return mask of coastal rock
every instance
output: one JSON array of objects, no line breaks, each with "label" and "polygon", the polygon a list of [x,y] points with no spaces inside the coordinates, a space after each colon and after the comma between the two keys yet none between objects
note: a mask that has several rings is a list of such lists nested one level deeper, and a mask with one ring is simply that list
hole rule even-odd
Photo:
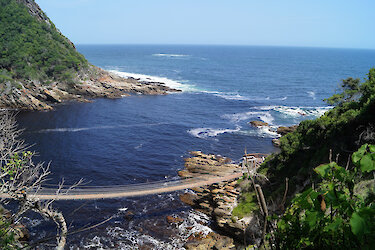
[{"label": "coastal rock", "polygon": [[194,176],[188,171],[186,170],[180,170],[182,171],[178,171],[178,176],[182,178],[190,178]]},{"label": "coastal rock", "polygon": [[46,97],[46,100],[49,101],[53,102],[60,103],[61,101],[59,97],[55,92],[47,90],[46,88],[43,92]]},{"label": "coastal rock", "polygon": [[192,206],[196,205],[195,201],[197,200],[198,196],[194,194],[186,193],[185,194],[181,194],[179,197],[182,202],[188,205]]},{"label": "coastal rock", "polygon": [[30,239],[30,235],[28,231],[24,225],[18,224],[20,225],[14,225],[16,226],[12,227],[12,231],[14,232],[15,239],[19,241],[28,241]]},{"label": "coastal rock", "polygon": [[295,131],[297,129],[298,125],[293,125],[295,126],[286,127],[282,126],[277,129],[277,133],[283,136],[283,135],[287,135],[285,134]]},{"label": "coastal rock", "polygon": [[251,121],[250,124],[255,127],[269,126],[269,124],[265,122],[261,121],[254,120],[256,121]]},{"label": "coastal rock", "polygon": [[210,232],[207,236],[203,237],[203,236],[199,234],[193,235],[189,237],[188,241],[184,246],[185,249],[193,250],[202,249],[200,250],[213,249],[218,249],[229,250],[236,249],[233,241],[230,237],[224,236],[214,232]]},{"label": "coastal rock", "polygon": [[280,147],[281,145],[281,143],[279,139],[272,139],[272,144],[276,147]]},{"label": "coastal rock", "polygon": [[[170,88],[162,83],[143,83],[133,79],[126,79],[91,65],[91,72],[97,72],[90,77],[87,75],[79,76],[76,84],[57,83],[43,84],[37,81],[32,81],[24,80],[12,85],[6,83],[0,91],[0,108],[31,110],[53,110],[51,105],[68,100],[87,101],[87,98],[121,98],[132,94],[151,95],[164,95],[173,92],[179,92],[179,90]],[[11,87],[14,85],[18,87]]]},{"label": "coastal rock", "polygon": [[[239,218],[233,217],[232,213],[233,209],[237,206],[241,191],[248,188],[250,184],[250,180],[241,180],[241,182],[233,180],[192,189],[196,194],[186,193],[179,198],[186,204],[187,204],[211,217],[214,221],[218,231],[223,234],[239,241],[244,240],[244,228],[248,227],[252,222],[250,217]],[[223,176],[234,171],[241,171],[240,165],[228,163],[225,158],[203,153],[200,151],[194,151],[190,153],[193,157],[185,159],[185,170],[193,175],[200,176],[199,173],[206,173],[204,175]],[[186,245],[187,249],[231,249],[223,247],[228,244],[215,243],[202,240],[198,243],[194,241]],[[245,238],[250,242],[252,235],[246,230]],[[251,154],[260,160],[265,156],[260,154]]]},{"label": "coastal rock", "polygon": [[184,220],[184,219],[177,217],[170,216],[166,216],[166,219],[169,224],[180,224],[185,221]]},{"label": "coastal rock", "polygon": [[127,212],[124,216],[125,219],[129,221],[133,219],[135,215],[132,211],[127,211]]}]

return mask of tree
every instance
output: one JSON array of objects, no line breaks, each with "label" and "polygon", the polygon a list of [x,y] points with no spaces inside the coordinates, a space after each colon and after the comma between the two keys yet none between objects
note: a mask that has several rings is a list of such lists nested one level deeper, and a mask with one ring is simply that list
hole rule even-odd
[{"label": "tree", "polygon": [[348,78],[343,80],[342,79],[341,87],[340,85],[342,91],[341,93],[335,94],[327,99],[325,99],[326,102],[332,105],[340,105],[346,102],[354,101],[358,99],[361,95],[361,85],[359,77],[355,79],[351,77]]},{"label": "tree", "polygon": [[[58,228],[57,241],[57,245],[56,249],[63,249],[66,243],[67,227],[63,214],[52,207],[53,200],[45,201],[38,200],[35,196],[41,188],[43,183],[49,174],[49,165],[44,165],[41,163],[35,164],[33,161],[34,152],[28,151],[28,146],[20,138],[21,130],[17,129],[16,121],[14,115],[8,113],[3,111],[0,115],[0,196],[3,203],[6,204],[12,201],[16,202],[17,208],[8,219],[3,218],[2,225],[0,232],[8,232],[2,238],[0,248],[4,249],[8,248],[11,249],[17,245],[21,244],[9,238],[8,233],[12,231],[12,225],[17,225],[27,211],[33,211],[45,218],[55,222]],[[57,193],[61,191],[61,187]]]}]

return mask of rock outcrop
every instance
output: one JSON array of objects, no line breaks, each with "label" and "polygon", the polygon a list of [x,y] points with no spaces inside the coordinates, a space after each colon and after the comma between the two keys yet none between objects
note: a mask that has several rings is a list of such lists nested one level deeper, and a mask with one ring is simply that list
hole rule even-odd
[{"label": "rock outcrop", "polygon": [[281,145],[281,143],[279,139],[272,139],[272,144],[276,147],[280,147]]},{"label": "rock outcrop", "polygon": [[297,129],[298,125],[292,125],[294,126],[287,127],[281,126],[277,129],[277,133],[281,135],[282,136],[287,134],[288,133],[295,131]]},{"label": "rock outcrop", "polygon": [[[236,180],[228,181],[201,187],[193,188],[191,192],[180,195],[180,200],[186,204],[191,206],[197,210],[210,216],[214,222],[215,229],[225,235],[239,240],[243,240],[244,232],[244,228],[247,228],[252,221],[253,217],[237,218],[231,215],[233,210],[237,205],[239,197],[242,190],[246,184],[247,180],[240,182]],[[197,177],[202,174],[207,175],[224,175],[227,173],[242,170],[239,165],[230,163],[230,159],[219,156],[205,154],[199,151],[191,152],[193,157],[185,159],[185,170],[179,171],[180,177]],[[208,245],[204,243],[206,247]]]},{"label": "rock outcrop", "polygon": [[111,73],[95,67],[96,73],[93,77],[83,80],[79,80],[79,83],[75,84],[52,83],[48,85],[42,84],[36,81],[28,81],[20,84],[16,87],[9,85],[0,95],[0,108],[4,108],[30,110],[51,110],[53,105],[68,100],[75,100],[87,103],[88,99],[101,97],[104,98],[119,98],[133,94],[152,95],[164,95],[170,92],[176,92],[179,90],[171,89],[162,83],[154,82],[141,82],[131,78],[127,79],[123,78]]},{"label": "rock outcrop", "polygon": [[253,126],[256,127],[269,126],[269,124],[265,122],[261,121],[260,121],[254,120],[256,121],[252,121],[248,122]]},{"label": "rock outcrop", "polygon": [[[69,100],[87,101],[87,99],[99,97],[110,98],[117,98],[133,94],[158,95],[176,91],[159,82],[143,82],[132,79],[126,79],[91,65],[76,49],[73,43],[59,31],[53,23],[34,0],[13,0],[11,1],[3,1],[0,11],[2,17],[0,28],[4,31],[0,40],[0,46],[3,50],[2,61],[0,71],[0,108],[34,110],[50,110],[54,104],[60,103]],[[26,38],[24,30],[28,30]]]},{"label": "rock outcrop", "polygon": [[188,241],[184,246],[185,249],[190,250],[200,250],[215,249],[228,250],[232,250],[236,249],[233,239],[229,237],[221,235],[217,233],[213,232],[212,232],[207,235],[208,236],[203,237],[199,234],[193,235],[189,237]]}]

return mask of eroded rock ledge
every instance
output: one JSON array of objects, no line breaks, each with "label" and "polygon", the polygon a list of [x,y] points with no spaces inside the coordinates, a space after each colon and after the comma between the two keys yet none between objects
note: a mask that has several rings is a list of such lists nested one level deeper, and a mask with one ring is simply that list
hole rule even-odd
[{"label": "eroded rock ledge", "polygon": [[10,83],[5,85],[0,94],[0,108],[31,110],[51,110],[53,105],[59,103],[69,100],[74,100],[84,102],[90,101],[88,99],[101,97],[104,98],[118,98],[132,94],[153,95],[164,95],[170,92],[177,92],[180,90],[172,89],[162,83],[156,82],[142,82],[133,78],[126,79],[99,68],[93,67],[95,74],[79,76],[80,80],[75,84],[59,83],[43,84],[37,81],[28,81],[18,82],[16,87]]},{"label": "eroded rock ledge", "polygon": [[[187,243],[187,248],[196,249],[202,243],[205,247],[215,245],[217,238],[226,242],[224,249],[234,249],[233,240],[229,241],[226,236],[239,240],[243,239],[244,233],[249,234],[243,229],[248,227],[253,221],[253,217],[238,218],[232,215],[232,211],[237,206],[241,192],[247,185],[244,181],[234,180],[202,187],[192,188],[193,192],[183,193],[180,197],[181,201],[197,210],[210,216],[214,223],[214,229],[220,233],[223,238],[217,237],[210,237],[209,240],[198,242],[193,241]],[[205,154],[199,151],[195,151],[190,153],[193,157],[185,159],[185,170],[179,171],[179,176],[184,178],[197,177],[202,174],[207,175],[213,175],[222,176],[234,171],[242,169],[239,165],[230,163],[230,159],[223,157],[210,154]]]}]

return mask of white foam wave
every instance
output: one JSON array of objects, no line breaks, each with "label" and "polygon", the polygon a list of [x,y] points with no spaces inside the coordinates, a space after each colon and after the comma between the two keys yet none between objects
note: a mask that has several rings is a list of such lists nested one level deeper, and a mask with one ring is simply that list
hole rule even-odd
[{"label": "white foam wave", "polygon": [[288,117],[295,117],[293,118],[305,116],[319,117],[332,108],[331,106],[319,107],[309,107],[299,106],[301,107],[293,106],[260,106],[256,107],[253,107],[253,109],[265,111],[270,111],[272,110],[280,113]]},{"label": "white foam wave", "polygon": [[249,112],[230,114],[226,114],[221,117],[229,120],[234,123],[238,123],[245,120],[247,121],[251,119],[252,118],[257,118],[266,123],[271,124],[273,123],[274,119],[270,113],[268,112],[257,112],[249,111]]},{"label": "white foam wave", "polygon": [[309,96],[310,97],[314,100],[316,100],[316,93],[313,91],[308,91],[307,93]]},{"label": "white foam wave", "polygon": [[166,125],[170,123],[146,123],[144,124],[134,124],[128,125],[108,126],[101,126],[91,127],[71,128],[61,128],[47,129],[43,129],[35,132],[38,133],[44,133],[63,132],[77,132],[90,130],[107,129],[125,128],[136,127],[144,127],[153,126]]},{"label": "white foam wave", "polygon": [[280,107],[275,107],[274,110],[288,116],[294,117],[307,116],[319,117],[322,115],[332,107],[296,107],[278,106]]},{"label": "white foam wave", "polygon": [[179,54],[173,54],[161,53],[157,53],[159,54],[154,54],[151,56],[164,57],[168,57],[172,58],[177,57],[187,57],[191,55]]},{"label": "white foam wave", "polygon": [[213,231],[207,225],[209,224],[210,218],[202,213],[192,210],[190,210],[187,214],[185,213],[178,215],[184,218],[184,220],[178,227],[177,234],[165,241],[142,232],[132,226],[129,228],[124,228],[120,226],[110,226],[105,229],[106,235],[102,236],[93,236],[90,240],[83,239],[81,242],[81,246],[85,249],[108,249],[112,246],[116,245],[116,249],[139,249],[140,246],[148,246],[153,249],[167,250],[178,249],[184,249],[183,245],[191,235],[199,234],[204,237]]},{"label": "white foam wave", "polygon": [[236,100],[245,101],[250,100],[249,98],[236,93],[227,93],[211,91],[204,91],[202,92],[214,94],[215,96],[220,97],[227,100]]},{"label": "white foam wave", "polygon": [[209,138],[210,137],[215,137],[220,134],[228,133],[232,133],[240,131],[240,127],[235,128],[237,129],[222,129],[204,128],[197,128],[188,130],[187,132],[193,136],[198,138],[205,139]]},{"label": "white foam wave", "polygon": [[276,131],[277,126],[269,126],[271,127],[265,126],[260,126],[262,127],[258,127],[252,130],[249,130],[239,131],[239,134],[250,136],[254,136],[266,138],[279,138],[280,136]]},{"label": "white foam wave", "polygon": [[287,99],[287,97],[276,98],[272,98],[272,100],[269,96],[267,97],[263,97],[245,96],[235,92],[229,92],[209,91],[201,91],[201,92],[215,95],[215,96],[228,100],[250,101],[271,101],[269,100],[276,101],[283,101]]},{"label": "white foam wave", "polygon": [[140,80],[138,81],[149,82],[155,82],[162,83],[171,88],[180,90],[185,91],[196,91],[196,88],[192,85],[184,83],[180,83],[182,82],[174,80],[164,77],[147,75],[135,73],[124,72],[116,70],[108,70],[111,72],[119,76],[126,78],[132,78]]}]

